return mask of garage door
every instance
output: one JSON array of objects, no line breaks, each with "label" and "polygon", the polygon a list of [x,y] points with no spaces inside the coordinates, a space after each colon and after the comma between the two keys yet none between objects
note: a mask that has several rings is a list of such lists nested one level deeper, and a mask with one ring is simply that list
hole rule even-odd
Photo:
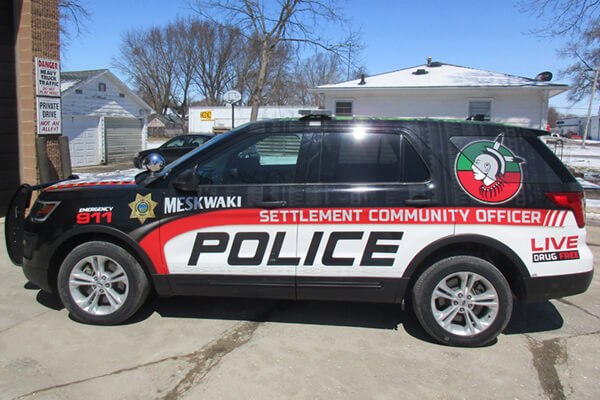
[{"label": "garage door", "polygon": [[93,165],[100,164],[99,152],[98,145],[99,147],[98,118],[82,117],[64,117],[62,123],[63,131],[63,135],[68,137],[71,162],[73,167]]},{"label": "garage door", "polygon": [[122,162],[132,161],[135,153],[142,149],[142,121],[137,119],[127,119],[105,118],[106,155],[107,163]]}]

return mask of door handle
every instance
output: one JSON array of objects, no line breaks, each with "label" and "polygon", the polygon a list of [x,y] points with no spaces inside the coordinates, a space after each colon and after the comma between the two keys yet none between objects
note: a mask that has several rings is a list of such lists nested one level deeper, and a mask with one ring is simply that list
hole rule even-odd
[{"label": "door handle", "polygon": [[287,206],[287,202],[285,201],[257,201],[256,203],[255,201],[255,206],[262,208],[279,208]]},{"label": "door handle", "polygon": [[407,199],[406,201],[405,199],[405,204],[411,206],[428,206],[437,204],[438,203],[434,200],[430,199]]}]

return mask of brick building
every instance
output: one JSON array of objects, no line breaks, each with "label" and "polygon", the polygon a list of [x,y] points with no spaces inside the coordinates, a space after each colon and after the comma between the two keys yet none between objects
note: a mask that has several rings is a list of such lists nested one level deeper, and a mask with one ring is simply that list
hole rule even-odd
[{"label": "brick building", "polygon": [[[60,60],[58,0],[8,0],[0,3],[0,159],[2,163],[0,170],[0,216],[4,216],[10,197],[20,183],[25,182],[32,184],[40,182],[40,174],[45,181],[63,176],[59,146],[59,135],[44,135],[44,140],[39,142],[36,128],[35,57]],[[37,167],[41,163],[48,166],[42,171]]]}]

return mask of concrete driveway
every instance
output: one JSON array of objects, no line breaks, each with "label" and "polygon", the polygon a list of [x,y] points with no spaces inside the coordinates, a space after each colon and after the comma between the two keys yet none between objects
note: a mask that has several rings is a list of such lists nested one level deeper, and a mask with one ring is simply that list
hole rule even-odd
[{"label": "concrete driveway", "polygon": [[[4,225],[0,226],[0,399],[310,399],[354,398],[359,399],[599,399],[600,393],[600,274],[596,273],[592,287],[583,295],[532,305],[517,304],[512,321],[496,343],[485,348],[469,349],[446,347],[431,342],[411,314],[394,305],[203,298],[152,299],[127,325],[112,327],[88,326],[72,321],[56,297],[45,294],[28,284],[20,269],[11,265],[4,248]],[[588,226],[588,235],[596,260],[600,260],[600,226]]]}]

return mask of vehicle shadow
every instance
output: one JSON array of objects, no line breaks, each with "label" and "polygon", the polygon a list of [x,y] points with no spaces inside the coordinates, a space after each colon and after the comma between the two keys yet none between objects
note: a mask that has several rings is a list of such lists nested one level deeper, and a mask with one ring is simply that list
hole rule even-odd
[{"label": "vehicle shadow", "polygon": [[564,321],[560,313],[550,301],[528,304],[522,303],[515,299],[514,304],[513,313],[510,321],[503,333],[507,335],[544,332],[558,330],[564,325]]},{"label": "vehicle shadow", "polygon": [[[356,327],[393,330],[404,329],[406,333],[420,340],[436,344],[424,330],[409,306],[404,309],[400,304],[388,304],[322,301],[298,301],[230,298],[176,297],[164,299],[153,296],[128,323],[134,323],[144,320],[154,313],[158,313],[162,318],[224,319],[229,320],[264,321],[283,323]],[[564,320],[554,305],[548,301],[542,303],[524,304],[515,299],[512,317],[503,333],[510,335],[551,331],[559,329],[563,326]]]},{"label": "vehicle shadow", "polygon": [[[396,330],[402,329],[414,338],[431,343],[435,343],[423,329],[409,306],[404,309],[398,304],[363,303],[328,301],[302,301],[236,298],[200,297],[177,296],[169,298],[161,298],[152,294],[139,311],[124,324],[135,324],[145,320],[155,313],[164,318],[181,318],[268,322],[280,323],[356,327],[375,329]],[[542,303],[524,304],[515,299],[513,313],[510,321],[503,333],[510,335],[551,331],[559,329],[563,326],[564,320],[554,305],[548,301]],[[48,308],[59,311],[64,308],[58,295],[39,291],[36,298],[39,303]],[[27,287],[32,290],[37,288]]]}]

